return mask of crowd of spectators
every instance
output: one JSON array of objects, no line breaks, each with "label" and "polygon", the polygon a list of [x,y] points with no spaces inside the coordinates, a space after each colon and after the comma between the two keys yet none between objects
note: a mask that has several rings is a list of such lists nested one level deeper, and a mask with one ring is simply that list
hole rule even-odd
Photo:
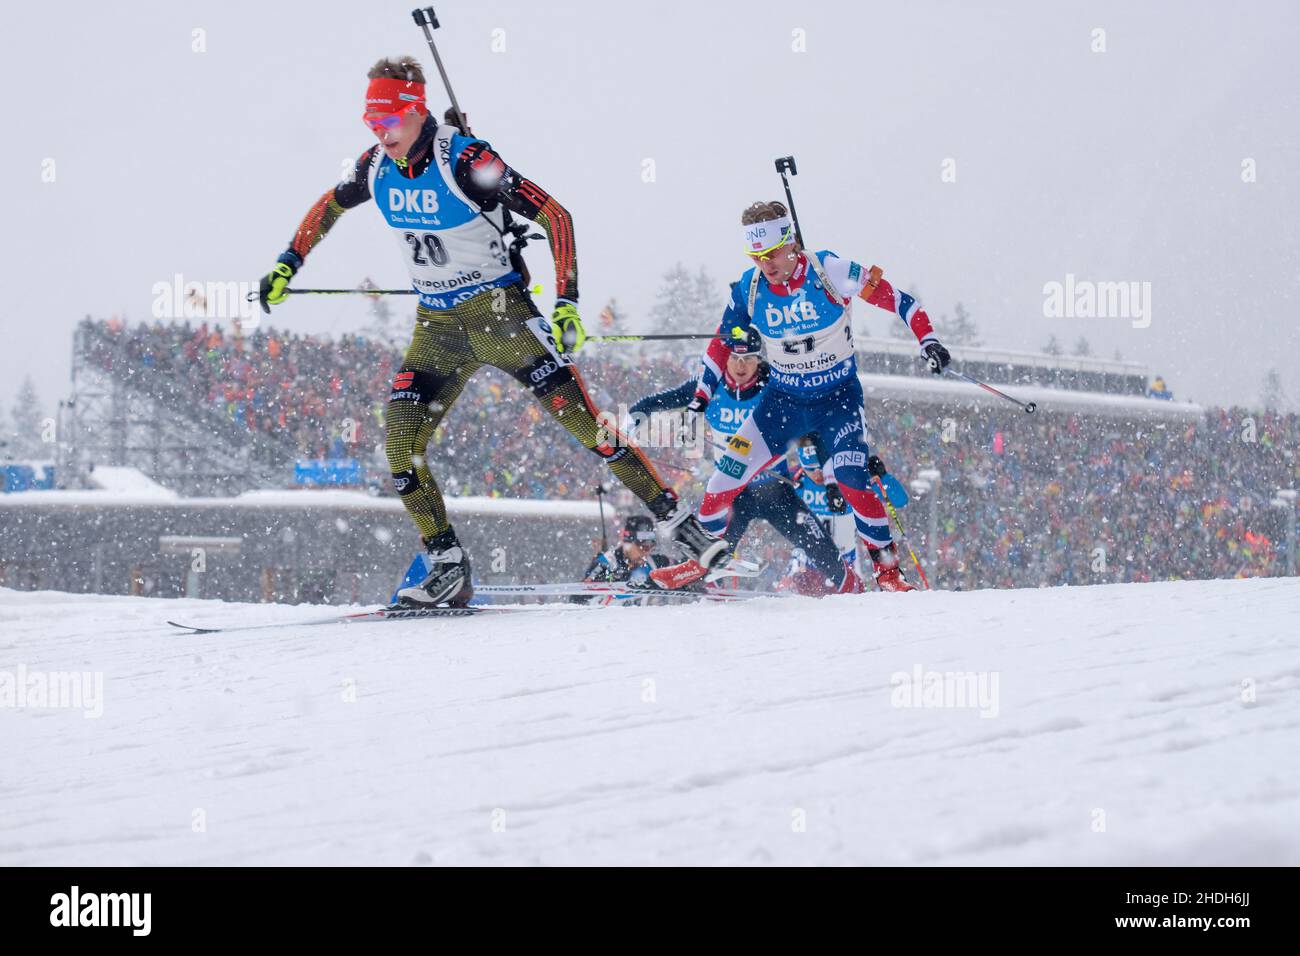
[{"label": "crowd of spectators", "polygon": [[[1185,420],[1132,414],[1019,413],[868,400],[872,446],[904,482],[930,467],[943,476],[937,495],[922,495],[902,514],[916,552],[928,555],[928,508],[936,507],[938,561],[930,577],[946,588],[1004,587],[1284,574],[1284,515],[1269,505],[1278,489],[1296,487],[1300,417],[1232,408]],[[215,327],[181,323],[138,325],[87,323],[86,359],[127,378],[163,372],[180,399],[283,444],[289,458],[357,458],[373,486],[390,495],[383,449],[383,407],[401,352],[381,342],[350,334],[334,340],[262,329],[245,336]],[[596,456],[586,453],[513,379],[485,367],[466,389],[429,445],[430,467],[447,494],[537,498],[590,498],[599,483],[613,487],[615,504],[633,505]],[[695,348],[646,354],[635,347],[590,345],[577,363],[596,404],[611,411],[693,375]],[[673,447],[647,450],[661,474],[688,500],[698,500],[710,461]],[[753,539],[762,556],[782,564],[781,543],[765,535]]]},{"label": "crowd of spectators", "polygon": [[[390,492],[383,446],[385,402],[401,351],[356,334],[333,339],[260,328],[245,336],[217,326],[180,322],[128,325],[119,321],[85,321],[80,339],[83,359],[156,395],[162,390],[168,396],[272,439],[284,447],[284,461],[356,458],[364,466],[369,484]],[[449,494],[537,498],[569,498],[590,495],[598,483],[611,481],[600,460],[582,449],[511,377],[489,367],[482,369],[451,410],[429,445],[433,472]],[[599,406],[616,412],[649,391],[676,385],[694,372],[691,356],[659,354],[649,359],[625,349],[591,346],[579,362],[586,386]],[[670,462],[663,466],[670,480],[691,482],[691,476]]]},{"label": "crowd of spectators", "polygon": [[179,399],[220,415],[253,432],[263,433],[304,459],[355,457],[382,436],[383,398],[399,357],[381,343],[348,334],[336,340],[258,329],[247,336],[215,326],[185,322],[142,324],[131,327],[117,320],[97,323],[85,321],[81,341],[89,361],[155,390],[162,386]]},{"label": "crowd of spectators", "polygon": [[[1060,414],[1021,415],[895,406],[888,414],[873,415],[872,433],[890,466],[905,478],[929,467],[939,472],[937,577],[947,587],[1000,587],[1257,576],[1284,573],[1286,514],[1270,505],[1279,489],[1296,488],[1300,416],[1253,412],[1245,408],[1214,409],[1190,420]],[[913,536],[923,541],[929,504],[923,499],[910,511]]]}]

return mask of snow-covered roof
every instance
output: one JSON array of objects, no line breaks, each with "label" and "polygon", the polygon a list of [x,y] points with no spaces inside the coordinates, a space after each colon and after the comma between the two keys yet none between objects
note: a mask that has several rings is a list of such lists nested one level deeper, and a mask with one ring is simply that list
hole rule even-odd
[{"label": "snow-covered roof", "polygon": [[[373,496],[364,492],[333,489],[262,490],[250,491],[235,497],[215,498],[182,498],[170,492],[164,495],[138,491],[127,492],[92,489],[88,490],[42,490],[17,492],[0,496],[0,507],[67,507],[142,506],[198,509],[265,508],[269,509],[316,508],[404,513],[403,506],[399,498]],[[599,506],[595,501],[536,500],[466,496],[446,498],[447,511],[452,515],[476,515],[551,518],[599,519]]]},{"label": "snow-covered roof", "polygon": [[90,472],[90,480],[101,490],[137,497],[143,496],[152,499],[176,499],[177,493],[159,484],[136,468],[128,467],[98,465]]},{"label": "snow-covered roof", "polygon": [[[990,383],[1018,400],[1037,403],[1039,412],[1077,412],[1108,416],[1135,415],[1139,417],[1166,420],[1193,420],[1204,416],[1205,408],[1198,404],[1140,397],[1065,390],[1036,386],[1014,386]],[[862,382],[870,416],[872,399],[893,399],[1013,409],[1012,404],[960,379],[897,376],[863,373],[859,377]]]}]

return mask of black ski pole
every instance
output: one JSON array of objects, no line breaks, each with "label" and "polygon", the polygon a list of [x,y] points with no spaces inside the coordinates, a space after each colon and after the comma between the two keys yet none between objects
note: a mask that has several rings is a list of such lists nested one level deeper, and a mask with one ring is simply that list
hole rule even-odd
[{"label": "black ski pole", "polygon": [[802,248],[803,239],[789,183],[786,176],[786,170],[792,176],[798,175],[794,156],[787,156],[775,159],[776,171],[780,174],[784,187],[790,212],[794,225],[796,239]]},{"label": "black ski pole", "polygon": [[600,546],[601,554],[608,550],[605,516],[603,508],[603,495],[606,490],[601,484],[596,484],[596,493],[600,514],[601,531]]},{"label": "black ski pole", "polygon": [[956,376],[1022,408],[1028,414],[1034,413],[1037,407],[1035,402],[1022,402],[991,386],[948,366],[944,371]]},{"label": "black ski pole", "polygon": [[586,342],[609,343],[649,341],[653,340],[662,341],[671,341],[710,340],[715,337],[715,333],[659,333],[637,334],[628,334],[590,335],[586,337]]},{"label": "black ski pole", "polygon": [[433,6],[423,7],[412,11],[412,16],[416,24],[421,27],[451,102],[451,106],[458,121],[456,125],[463,130],[469,129],[466,119],[460,108],[434,41],[432,31],[440,28]]}]

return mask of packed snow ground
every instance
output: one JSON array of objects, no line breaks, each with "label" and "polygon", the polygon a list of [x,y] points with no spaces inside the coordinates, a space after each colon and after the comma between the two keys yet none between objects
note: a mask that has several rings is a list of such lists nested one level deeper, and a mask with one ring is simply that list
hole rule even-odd
[{"label": "packed snow ground", "polygon": [[[491,617],[190,635],[166,627],[166,618],[212,624],[319,617],[321,609],[0,591],[0,675],[52,671],[103,672],[102,716],[74,708],[0,707],[0,864],[1095,864],[1300,864],[1300,579],[1275,579],[760,601],[742,605],[603,609],[562,608]],[[919,667],[924,704],[927,672],[975,672],[973,706],[899,707]]]}]

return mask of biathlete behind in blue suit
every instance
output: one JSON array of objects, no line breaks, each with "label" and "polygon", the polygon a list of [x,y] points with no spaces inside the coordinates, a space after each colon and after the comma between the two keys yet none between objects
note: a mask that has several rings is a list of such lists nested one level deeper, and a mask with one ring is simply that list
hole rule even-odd
[{"label": "biathlete behind in blue suit", "polygon": [[[815,597],[833,593],[860,593],[865,586],[853,566],[843,561],[833,538],[798,495],[783,461],[756,477],[732,502],[732,514],[723,536],[731,554],[754,519],[766,521],[795,547],[803,550],[815,572],[804,575],[799,582],[799,592]],[[767,365],[761,359],[762,339],[754,329],[745,338],[733,340],[719,387],[704,413],[714,436],[714,460],[725,456],[736,432],[757,405],[767,379]],[[696,382],[691,379],[680,386],[642,398],[628,410],[637,424],[654,412],[689,407],[694,399]]]}]

